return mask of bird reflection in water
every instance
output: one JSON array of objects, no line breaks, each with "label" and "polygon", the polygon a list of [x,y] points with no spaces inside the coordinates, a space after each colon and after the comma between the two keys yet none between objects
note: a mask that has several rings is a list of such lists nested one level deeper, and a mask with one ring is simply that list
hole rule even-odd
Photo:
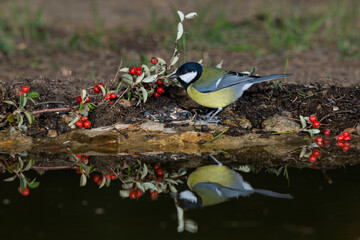
[{"label": "bird reflection in water", "polygon": [[[214,205],[221,203],[233,198],[248,196],[255,193],[275,198],[292,199],[293,195],[274,192],[269,190],[261,189],[255,189],[247,182],[243,178],[239,173],[224,165],[211,155],[210,155],[217,163],[217,165],[209,165],[200,167],[190,174],[187,180],[187,185],[188,189],[175,194],[175,202],[178,212],[179,222],[179,226],[184,226],[180,230],[187,227],[194,232],[196,228],[192,220],[186,220],[183,216],[182,209],[191,209]],[[185,219],[183,223],[181,223],[181,219]]]}]

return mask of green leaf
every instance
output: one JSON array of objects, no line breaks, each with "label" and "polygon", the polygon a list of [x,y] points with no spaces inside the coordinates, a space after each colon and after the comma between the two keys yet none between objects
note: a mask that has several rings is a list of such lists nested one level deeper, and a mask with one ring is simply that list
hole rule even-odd
[{"label": "green leaf", "polygon": [[152,190],[150,191],[155,190],[157,191],[157,189],[156,185],[150,182],[145,182],[144,184],[143,182],[143,186],[146,192],[146,190]]},{"label": "green leaf", "polygon": [[16,103],[10,100],[3,100],[5,101],[2,101],[6,103],[14,106],[17,107],[17,105],[15,104]]},{"label": "green leaf", "polygon": [[145,76],[149,76],[150,74],[150,70],[148,66],[144,64],[142,66],[143,73],[144,71]]},{"label": "green leaf", "polygon": [[125,73],[129,72],[129,68],[122,68],[118,71],[121,72],[127,72]]},{"label": "green leaf", "polygon": [[80,105],[79,110],[81,111],[83,108],[83,102],[81,102]]},{"label": "green leaf", "polygon": [[178,14],[181,22],[183,22],[184,18],[184,13],[180,11],[177,11]]},{"label": "green leaf", "polygon": [[26,171],[30,170],[33,165],[35,164],[35,160],[33,158],[29,159],[29,160],[25,168],[24,167],[24,171]]},{"label": "green leaf", "polygon": [[320,130],[318,129],[308,129],[306,130],[310,135],[312,137],[316,134],[320,133]]},{"label": "green leaf", "polygon": [[99,187],[100,188],[102,188],[106,183],[106,177],[105,179],[104,175],[101,183]]},{"label": "green leaf", "polygon": [[139,76],[138,76],[135,83],[137,84],[141,82],[143,79],[145,75],[144,72]]},{"label": "green leaf", "polygon": [[141,87],[140,90],[142,91],[143,99],[144,104],[146,102],[148,97],[148,93],[144,87]]},{"label": "green leaf", "polygon": [[30,92],[27,96],[30,98],[35,98],[39,97],[39,93],[34,91]]},{"label": "green leaf", "polygon": [[172,57],[170,61],[170,66],[169,64],[170,67],[176,64],[179,59],[179,54],[178,53],[176,54]]},{"label": "green leaf", "polygon": [[24,110],[25,115],[27,119],[30,124],[33,124],[34,120],[34,117],[30,112],[26,110],[25,112]]},{"label": "green leaf", "polygon": [[197,13],[195,12],[191,12],[189,13],[184,17],[187,19],[192,19],[196,17],[197,15]]},{"label": "green leaf", "polygon": [[27,184],[29,188],[33,189],[38,187],[40,184],[40,182],[36,182],[35,179],[33,181]]},{"label": "green leaf", "polygon": [[87,91],[85,89],[81,89],[80,91],[80,95],[84,102],[86,95]]},{"label": "green leaf", "polygon": [[12,112],[7,118],[7,120],[11,123],[13,123],[15,121],[13,117],[13,116]]},{"label": "green leaf", "polygon": [[20,94],[20,108],[23,108],[25,105],[25,98],[23,94]]},{"label": "green leaf", "polygon": [[5,179],[2,181],[9,182],[10,182],[16,179],[17,177],[17,175],[15,175],[13,176]]},{"label": "green leaf", "polygon": [[306,125],[306,121],[305,118],[301,115],[300,114],[301,127],[304,128],[305,128],[307,124]]},{"label": "green leaf", "polygon": [[182,37],[183,33],[184,32],[182,23],[178,23],[177,30],[177,35],[176,40],[178,40]]},{"label": "green leaf", "polygon": [[300,153],[299,158],[305,157],[304,156],[306,152],[306,148],[304,147],[303,147]]},{"label": "green leaf", "polygon": [[145,190],[143,184],[141,182],[137,182],[136,180],[137,188],[140,189],[144,194]]},{"label": "green leaf", "polygon": [[28,97],[26,98],[29,100],[31,100],[35,105],[36,103],[32,98]]},{"label": "green leaf", "polygon": [[141,180],[145,178],[148,173],[148,169],[146,164],[144,162],[143,166],[143,170],[140,180],[141,178]]},{"label": "green leaf", "polygon": [[18,162],[19,160],[18,164],[18,168],[21,169],[24,167],[24,164],[21,158],[19,156],[18,158]]},{"label": "green leaf", "polygon": [[21,174],[19,175],[20,183],[20,187],[21,193],[23,190],[23,189],[27,187],[27,182],[23,174]]},{"label": "green leaf", "polygon": [[102,92],[103,96],[107,95],[106,94],[106,91],[104,87],[100,84],[99,86]]},{"label": "green leaf", "polygon": [[159,74],[153,74],[155,75],[151,75],[143,79],[142,82],[147,83],[153,82],[157,79],[158,75]]},{"label": "green leaf", "polygon": [[93,110],[97,107],[95,105],[91,103],[87,103],[87,107],[88,105],[89,109]]},{"label": "green leaf", "polygon": [[87,179],[85,174],[83,173],[82,172],[80,179],[80,186],[85,186],[87,182]]},{"label": "green leaf", "polygon": [[119,193],[122,198],[124,198],[129,197],[130,191],[128,190],[120,190]]}]

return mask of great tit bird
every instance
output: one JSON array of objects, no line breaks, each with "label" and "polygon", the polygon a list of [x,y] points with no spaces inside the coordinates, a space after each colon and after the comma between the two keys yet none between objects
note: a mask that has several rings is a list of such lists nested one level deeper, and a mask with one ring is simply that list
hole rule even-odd
[{"label": "great tit bird", "polygon": [[248,182],[244,181],[241,175],[228,167],[221,165],[209,165],[201,167],[189,175],[187,182],[188,190],[184,190],[177,194],[177,201],[180,206],[186,209],[190,209],[204,207],[224,202],[231,198],[243,196],[248,196],[255,193],[277,198],[281,198],[292,199],[293,197],[289,194],[283,194],[274,192],[269,190],[259,189],[254,189]]},{"label": "great tit bird", "polygon": [[241,97],[245,90],[249,89],[253,84],[276,79],[287,77],[293,74],[280,74],[265,76],[262,77],[239,72],[227,71],[213,67],[207,67],[195,62],[187,62],[178,68],[175,73],[168,77],[172,78],[176,78],[186,90],[188,94],[194,101],[203,106],[210,108],[217,108],[217,110],[206,122],[211,121],[221,110]]}]

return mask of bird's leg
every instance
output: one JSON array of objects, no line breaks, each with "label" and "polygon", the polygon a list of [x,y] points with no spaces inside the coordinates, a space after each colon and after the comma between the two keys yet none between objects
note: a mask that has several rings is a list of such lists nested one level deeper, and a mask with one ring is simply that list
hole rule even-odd
[{"label": "bird's leg", "polygon": [[221,107],[219,108],[218,108],[214,114],[208,119],[204,122],[207,123],[211,121],[219,112],[223,110],[223,108]]},{"label": "bird's leg", "polygon": [[223,166],[223,164],[219,161],[211,154],[209,155],[219,166]]}]

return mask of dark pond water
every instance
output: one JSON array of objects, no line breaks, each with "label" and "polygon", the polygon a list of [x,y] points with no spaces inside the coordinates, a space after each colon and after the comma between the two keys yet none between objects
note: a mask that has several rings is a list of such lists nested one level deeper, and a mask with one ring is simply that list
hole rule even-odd
[{"label": "dark pond water", "polygon": [[[41,176],[34,170],[26,171],[26,176],[32,179],[36,177],[41,183],[39,187],[30,190],[30,194],[25,197],[18,193],[19,182],[18,178],[11,182],[0,182],[0,235],[2,239],[221,239],[228,237],[239,239],[360,239],[360,165],[355,165],[335,169],[287,168],[288,180],[282,172],[279,176],[264,169],[259,171],[239,172],[254,188],[261,188],[293,195],[293,199],[272,198],[258,194],[233,199],[219,204],[198,209],[189,209],[184,212],[184,220],[197,223],[196,234],[185,231],[178,233],[178,214],[174,199],[167,193],[161,193],[157,200],[151,200],[150,190],[138,199],[120,198],[119,191],[122,187],[122,181],[112,181],[110,186],[101,188],[92,180],[95,173],[91,173],[86,185],[79,187],[80,176],[75,169],[48,170]],[[3,173],[2,178],[10,177],[10,173]],[[188,168],[186,176],[192,171]],[[181,187],[174,184],[180,192]]]}]

